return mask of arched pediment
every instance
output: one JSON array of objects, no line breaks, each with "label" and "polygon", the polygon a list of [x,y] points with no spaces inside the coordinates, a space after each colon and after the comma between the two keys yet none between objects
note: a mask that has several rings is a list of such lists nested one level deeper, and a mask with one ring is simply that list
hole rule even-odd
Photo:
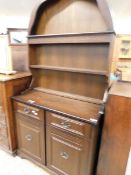
[{"label": "arched pediment", "polygon": [[109,9],[107,4],[105,0],[52,0],[44,0],[46,1],[41,1],[36,7],[34,11],[30,22],[29,31],[29,35],[37,35],[50,34],[81,33],[100,32],[104,32],[113,31],[113,28],[112,21]]}]

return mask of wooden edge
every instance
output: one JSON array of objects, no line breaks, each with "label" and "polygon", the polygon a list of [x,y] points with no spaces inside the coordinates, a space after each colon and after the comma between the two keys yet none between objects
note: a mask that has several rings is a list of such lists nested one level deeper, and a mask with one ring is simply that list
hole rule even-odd
[{"label": "wooden edge", "polygon": [[131,82],[127,81],[123,81],[119,80],[120,81],[115,81],[112,86],[109,92],[109,95],[119,96],[129,98],[131,98],[131,89],[130,91],[131,87]]},{"label": "wooden edge", "polygon": [[[110,29],[114,31],[114,29],[111,15],[108,5],[106,1],[107,0],[96,0],[96,3],[98,7],[99,8],[102,15],[106,23],[109,28]],[[29,24],[29,26],[28,30],[29,36],[32,32],[33,28],[35,25],[36,18],[41,7],[41,6],[45,4],[46,6],[47,4],[48,3],[53,1],[51,0],[42,0],[36,4],[35,7],[32,12],[31,17]]]},{"label": "wooden edge", "polygon": [[106,23],[110,30],[114,30],[114,28],[111,14],[108,4],[106,0],[96,0],[98,5],[98,7],[101,11],[101,13]]},{"label": "wooden edge", "polygon": [[108,32],[102,32],[96,33],[98,32],[84,33],[73,33],[63,34],[57,35],[59,34],[53,35],[55,34],[43,35],[28,35],[28,44],[60,44],[64,43],[68,44],[72,43],[76,44],[74,43],[105,43],[110,44],[112,41],[113,36],[114,38],[115,33],[112,31]]},{"label": "wooden edge", "polygon": [[98,76],[103,76],[108,77],[108,72],[103,70],[104,71],[94,70],[82,68],[73,68],[69,67],[71,68],[65,67],[51,66],[37,65],[30,65],[29,67],[33,69],[39,69],[50,70],[59,71],[68,72],[77,73],[88,74]]},{"label": "wooden edge", "polygon": [[[31,14],[31,19],[30,18],[29,27],[28,27],[28,34],[31,34],[32,33],[32,30],[35,24],[35,20],[37,16],[37,14],[39,10],[43,3],[47,2],[48,0],[40,0],[39,2],[37,2]],[[50,0],[49,1],[50,1]]]},{"label": "wooden edge", "polygon": [[77,33],[67,33],[55,34],[51,34],[37,35],[30,35],[30,34],[26,37],[30,38],[34,37],[32,38],[43,37],[62,37],[62,36],[66,37],[73,36],[82,36],[89,35],[87,36],[91,35],[95,36],[93,35],[105,35],[109,34],[107,35],[114,34],[116,33],[112,30],[108,31],[100,32],[91,32]]},{"label": "wooden edge", "polygon": [[43,92],[50,94],[52,94],[57,96],[61,96],[67,98],[71,98],[72,99],[86,102],[99,105],[104,103],[103,102],[103,101],[99,99],[96,99],[83,96],[79,95],[77,95],[69,93],[57,91],[49,89],[47,89],[38,87],[33,89],[35,90]]},{"label": "wooden edge", "polygon": [[55,113],[59,115],[62,115],[71,119],[77,119],[79,121],[83,122],[96,126],[99,124],[99,120],[100,120],[101,113],[99,111],[98,114],[97,119],[93,119],[93,116],[90,116],[92,117],[88,120],[85,119],[79,116],[77,116],[70,114],[66,113],[56,110],[53,109],[45,106],[42,106],[36,103],[30,103],[27,101],[21,99],[16,96],[12,96],[14,97],[11,97],[11,99],[17,102],[24,103],[22,104],[30,105],[30,106],[38,108],[44,110]]},{"label": "wooden edge", "polygon": [[33,75],[29,72],[18,72],[18,73],[10,75],[0,74],[1,76],[0,77],[0,81],[3,82],[10,81],[16,79],[25,78],[26,77],[30,77]]}]

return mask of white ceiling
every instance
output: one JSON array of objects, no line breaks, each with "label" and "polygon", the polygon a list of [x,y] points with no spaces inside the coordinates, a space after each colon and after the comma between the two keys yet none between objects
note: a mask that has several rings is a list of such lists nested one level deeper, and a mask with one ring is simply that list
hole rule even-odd
[{"label": "white ceiling", "polygon": [[[22,27],[22,26],[27,28],[32,9],[39,0],[24,0],[20,1],[16,0],[0,0],[0,19],[1,25],[3,22],[3,25],[10,27],[16,27],[15,25]],[[114,26],[117,33],[131,33],[131,0],[124,0],[126,1],[120,0],[107,0],[108,3],[110,8],[113,19]]]}]

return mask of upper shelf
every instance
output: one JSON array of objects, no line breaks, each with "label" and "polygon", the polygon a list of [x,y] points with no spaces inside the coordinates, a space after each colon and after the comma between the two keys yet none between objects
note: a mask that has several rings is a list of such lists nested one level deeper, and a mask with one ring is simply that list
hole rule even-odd
[{"label": "upper shelf", "polygon": [[64,71],[71,72],[80,73],[84,73],[88,74],[99,75],[108,76],[108,72],[107,71],[97,70],[88,69],[78,68],[73,68],[65,67],[51,66],[36,65],[30,65],[30,68],[34,68],[41,69],[49,70]]},{"label": "upper shelf", "polygon": [[73,44],[78,43],[110,43],[112,40],[112,36],[113,38],[112,34],[115,32],[110,31],[108,32],[103,32],[93,33],[95,32],[87,33],[76,33],[60,34],[56,34],[40,35],[29,35],[28,38],[28,44],[54,44],[75,43]]}]

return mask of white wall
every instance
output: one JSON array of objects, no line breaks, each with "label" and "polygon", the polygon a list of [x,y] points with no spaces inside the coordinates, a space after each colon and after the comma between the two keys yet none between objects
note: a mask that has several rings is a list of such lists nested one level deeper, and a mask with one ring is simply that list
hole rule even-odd
[{"label": "white wall", "polygon": [[116,33],[123,34],[131,34],[131,0],[107,0],[107,1],[109,5],[113,21],[114,25],[114,26]]},{"label": "white wall", "polygon": [[[39,0],[24,0],[20,1],[16,0],[0,0],[0,26],[11,27],[28,27],[28,25],[32,9]],[[116,33],[120,33],[127,34],[125,33],[131,34],[131,0],[124,0],[126,1],[120,0],[107,0],[108,3],[110,8],[113,19],[114,26]]]}]

